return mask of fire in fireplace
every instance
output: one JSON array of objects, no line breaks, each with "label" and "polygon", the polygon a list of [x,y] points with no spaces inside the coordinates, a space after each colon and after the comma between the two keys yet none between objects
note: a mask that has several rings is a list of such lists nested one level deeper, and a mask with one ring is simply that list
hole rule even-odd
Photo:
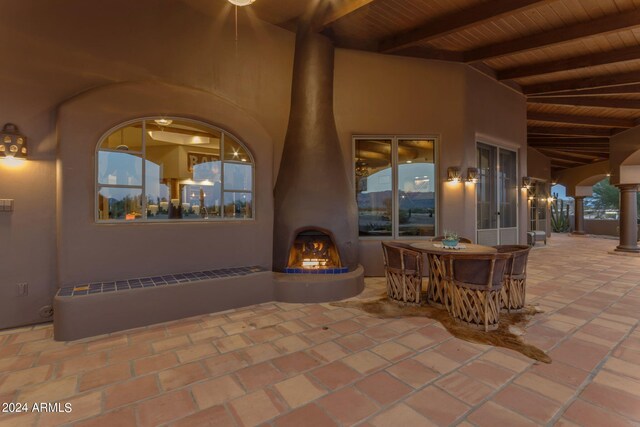
[{"label": "fire in fireplace", "polygon": [[299,231],[291,246],[288,263],[285,272],[290,273],[331,274],[344,273],[348,271],[348,267],[343,267],[337,247],[330,232],[312,228],[308,228]]}]

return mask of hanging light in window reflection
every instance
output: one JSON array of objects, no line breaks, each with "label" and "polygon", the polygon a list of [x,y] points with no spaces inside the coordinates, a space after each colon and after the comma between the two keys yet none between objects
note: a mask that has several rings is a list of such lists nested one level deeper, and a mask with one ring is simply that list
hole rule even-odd
[{"label": "hanging light in window reflection", "polygon": [[161,118],[159,119],[155,119],[154,122],[159,126],[163,127],[171,125],[173,121],[171,119]]},{"label": "hanging light in window reflection", "polygon": [[367,166],[367,163],[365,162],[360,159],[359,158],[356,162],[355,172],[356,176],[363,177],[365,177],[369,175],[369,170]]}]

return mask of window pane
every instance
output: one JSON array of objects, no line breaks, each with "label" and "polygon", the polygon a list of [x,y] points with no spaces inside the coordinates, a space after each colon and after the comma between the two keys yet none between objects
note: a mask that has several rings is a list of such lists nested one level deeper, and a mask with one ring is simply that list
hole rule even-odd
[{"label": "window pane", "polygon": [[399,214],[398,221],[399,225],[398,236],[435,236],[435,183],[434,140],[398,140],[398,198]]},{"label": "window pane", "polygon": [[172,219],[206,219],[221,216],[221,192],[220,132],[186,121],[174,120],[169,124],[161,125],[150,119],[147,123],[147,132],[145,153],[146,157],[146,195],[150,220]]},{"label": "window pane", "polygon": [[393,208],[392,197],[391,140],[387,139],[356,139],[355,179],[358,210],[359,236],[392,236],[392,212]]},{"label": "window pane", "polygon": [[240,144],[227,134],[226,133],[224,143],[224,160],[251,163],[251,159],[249,155],[245,149]]},{"label": "window pane", "polygon": [[497,198],[496,177],[497,173],[496,156],[496,147],[478,143],[477,147],[479,178],[476,189],[477,193],[477,227],[479,230],[488,229],[497,229]]},{"label": "window pane", "polygon": [[142,159],[139,155],[127,153],[126,151],[120,152],[98,151],[98,183],[112,185],[142,185]]},{"label": "window pane", "polygon": [[226,192],[224,194],[224,216],[227,218],[240,218],[244,219],[252,217],[252,202],[250,193]]},{"label": "window pane", "polygon": [[224,184],[225,190],[243,190],[247,191],[251,190],[252,182],[252,166],[249,164],[242,164],[225,162],[224,169]]},{"label": "window pane", "polygon": [[500,206],[500,228],[517,227],[517,204],[518,188],[516,176],[516,153],[505,149],[500,149],[500,190],[502,196]]},{"label": "window pane", "polygon": [[114,132],[103,141],[100,148],[106,149],[130,151],[141,152],[142,150],[142,122],[141,122],[122,128]]},{"label": "window pane", "polygon": [[98,196],[98,215],[99,219],[108,220],[125,220],[130,221],[142,219],[142,189],[102,187],[99,191]]},{"label": "window pane", "polygon": [[184,205],[184,217],[188,219],[205,219],[220,218],[222,214],[221,187],[219,182],[215,183],[209,183],[197,185],[193,185],[189,184],[184,186],[184,192],[183,199],[189,205]]},{"label": "window pane", "polygon": [[[97,183],[100,189],[98,219],[126,219],[127,215],[152,221],[171,220],[190,220],[252,218],[253,165],[249,152],[233,137],[209,126],[185,119],[158,118],[139,121],[114,132],[102,141],[97,156]],[[133,193],[117,192],[119,186],[135,187]]]}]

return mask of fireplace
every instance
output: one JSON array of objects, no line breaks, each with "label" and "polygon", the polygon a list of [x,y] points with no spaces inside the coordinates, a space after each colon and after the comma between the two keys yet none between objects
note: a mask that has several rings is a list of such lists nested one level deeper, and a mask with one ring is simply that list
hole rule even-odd
[{"label": "fireplace", "polygon": [[294,60],[290,116],[274,193],[274,229],[273,268],[275,272],[275,297],[278,301],[295,302],[327,302],[355,296],[364,289],[364,270],[358,263],[358,218],[357,209],[336,128],[333,110],[334,47],[326,37],[316,32],[317,26],[323,22],[326,10],[331,2],[312,2],[307,15],[298,22]]},{"label": "fireplace", "polygon": [[310,227],[299,231],[291,245],[287,266],[284,270],[285,273],[310,274],[336,274],[348,272],[348,267],[343,267],[341,261],[338,249],[330,231]]}]

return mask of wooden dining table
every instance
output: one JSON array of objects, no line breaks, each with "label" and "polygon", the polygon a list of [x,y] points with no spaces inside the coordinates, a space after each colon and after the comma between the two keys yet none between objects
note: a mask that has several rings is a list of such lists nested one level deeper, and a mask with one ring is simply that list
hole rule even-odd
[{"label": "wooden dining table", "polygon": [[428,241],[409,244],[411,247],[425,254],[428,262],[429,276],[429,281],[427,287],[427,302],[432,305],[443,308],[447,307],[447,297],[445,283],[445,275],[444,266],[441,260],[441,256],[447,254],[489,254],[498,252],[496,248],[489,246],[467,243],[460,243],[457,249],[443,247],[442,242],[434,241]]}]

